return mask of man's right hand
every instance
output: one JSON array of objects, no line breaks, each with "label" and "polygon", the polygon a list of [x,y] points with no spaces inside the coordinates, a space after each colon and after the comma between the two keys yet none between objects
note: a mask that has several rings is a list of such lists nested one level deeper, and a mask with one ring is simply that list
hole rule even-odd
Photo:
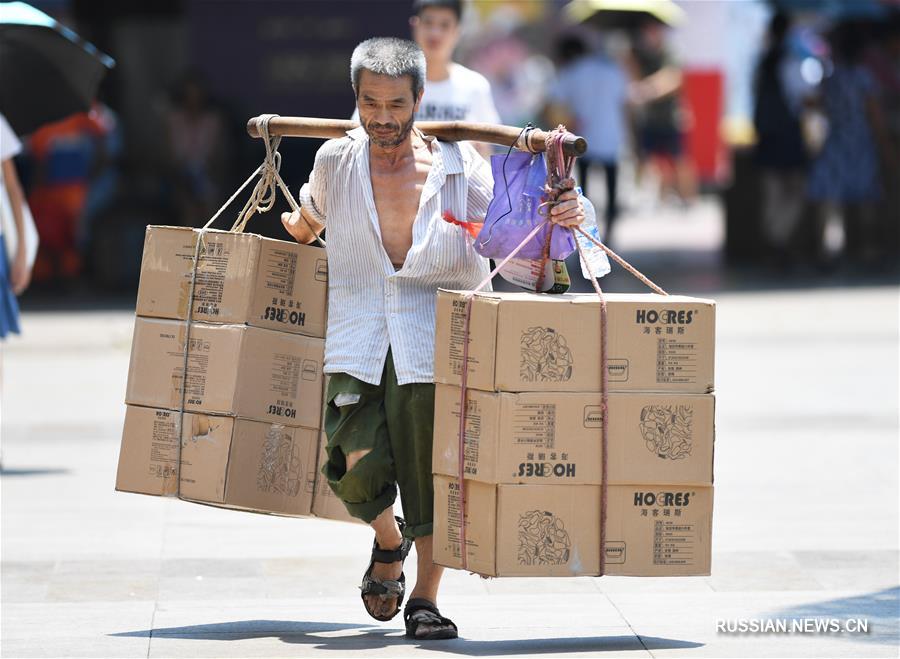
[{"label": "man's right hand", "polygon": [[302,244],[312,243],[325,227],[305,213],[301,210],[288,213],[289,212],[282,213],[281,218],[283,224],[288,233]]}]

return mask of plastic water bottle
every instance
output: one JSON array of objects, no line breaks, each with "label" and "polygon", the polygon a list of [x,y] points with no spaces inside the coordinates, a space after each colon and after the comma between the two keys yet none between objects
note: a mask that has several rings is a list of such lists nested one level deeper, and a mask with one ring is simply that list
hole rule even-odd
[{"label": "plastic water bottle", "polygon": [[[584,257],[588,262],[595,277],[599,278],[607,274],[612,270],[606,253],[578,231],[573,231],[574,235],[581,247]],[[584,197],[579,186],[577,190],[585,209],[585,219],[581,226],[582,230],[596,240],[601,241],[599,227],[598,227],[595,208],[588,198]],[[583,277],[591,280],[591,275],[588,271],[583,260],[579,258]]]}]

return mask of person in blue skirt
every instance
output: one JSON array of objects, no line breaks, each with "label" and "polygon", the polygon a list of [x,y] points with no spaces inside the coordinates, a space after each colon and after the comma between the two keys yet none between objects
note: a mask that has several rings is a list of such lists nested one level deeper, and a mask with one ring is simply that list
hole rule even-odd
[{"label": "person in blue skirt", "polygon": [[21,152],[21,143],[3,115],[0,113],[0,194],[8,197],[0,202],[10,202],[0,204],[0,212],[9,213],[12,217],[0,223],[0,339],[4,338],[10,333],[19,333],[19,311],[16,296],[24,292],[30,281],[31,269],[26,248],[24,207],[25,198],[16,171],[13,158]]}]

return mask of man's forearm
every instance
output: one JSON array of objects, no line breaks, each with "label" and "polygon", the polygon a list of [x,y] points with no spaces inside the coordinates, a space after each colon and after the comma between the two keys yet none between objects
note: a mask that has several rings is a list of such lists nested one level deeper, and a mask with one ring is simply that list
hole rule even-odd
[{"label": "man's forearm", "polygon": [[681,89],[683,81],[683,77],[680,69],[671,66],[667,66],[644,79],[642,82],[650,90],[649,99],[651,101],[659,100],[677,93]]}]

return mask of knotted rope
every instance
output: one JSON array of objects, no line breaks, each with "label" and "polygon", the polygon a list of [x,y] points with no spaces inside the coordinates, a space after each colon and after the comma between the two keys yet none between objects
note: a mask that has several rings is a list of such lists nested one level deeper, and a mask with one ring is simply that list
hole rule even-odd
[{"label": "knotted rope", "polygon": [[[301,208],[280,175],[281,155],[278,150],[282,137],[270,135],[269,124],[272,118],[280,115],[266,114],[259,117],[259,130],[265,147],[266,153],[263,163],[254,171],[204,226],[204,230],[208,229],[257,175],[259,178],[252,192],[231,228],[231,232],[242,233],[245,229],[247,224],[254,214],[266,212],[274,207],[277,195],[276,187],[281,190],[293,212],[300,213]],[[316,237],[316,241],[323,247],[327,245],[318,235],[301,212],[301,217]]]},{"label": "knotted rope", "polygon": [[[557,128],[550,132],[546,140],[547,164],[547,178],[544,188],[544,200],[538,210],[539,214],[548,218],[551,210],[556,204],[560,195],[575,188],[575,182],[571,175],[572,168],[575,160],[575,156],[565,156],[563,149],[563,140],[567,132],[561,123]],[[556,225],[551,222],[545,236],[536,288],[537,293],[544,289],[544,280],[547,262],[549,261],[552,236]]]}]

